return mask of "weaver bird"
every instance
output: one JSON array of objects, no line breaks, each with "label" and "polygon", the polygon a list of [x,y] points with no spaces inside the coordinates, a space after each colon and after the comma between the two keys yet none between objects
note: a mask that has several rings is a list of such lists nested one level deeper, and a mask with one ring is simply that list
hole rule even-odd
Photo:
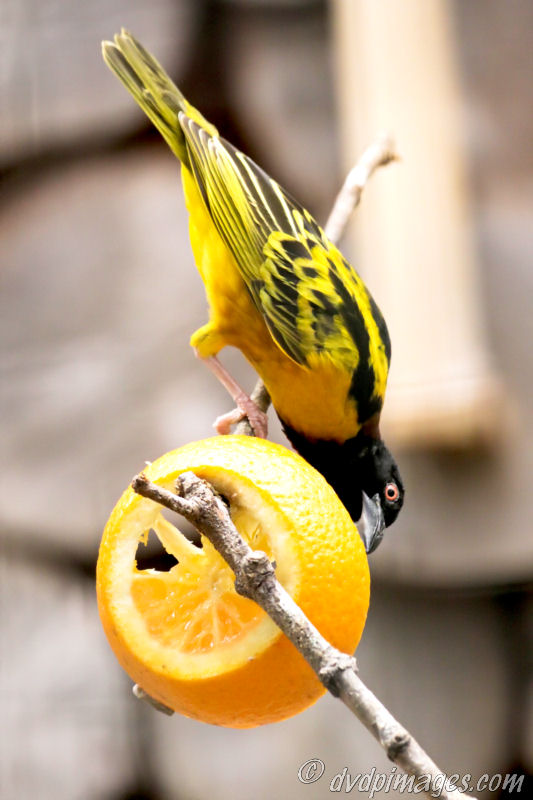
[{"label": "weaver bird", "polygon": [[103,42],[103,57],[165,139],[181,163],[183,188],[190,217],[190,235],[194,257],[205,287],[210,310],[210,321],[194,333],[190,343],[220,378],[238,405],[238,410],[217,420],[218,432],[228,432],[231,424],[246,415],[258,435],[266,435],[266,418],[215,358],[224,345],[237,347],[262,378],[286,434],[297,451],[321,473],[335,490],[357,525],[369,553],[382,539],[384,527],[393,523],[402,505],[404,491],[398,468],[379,434],[379,420],[384,398],[390,358],[390,341],[384,318],[360,277],[308,212],[258,166],[219,135],[217,130],[188,102],[155,59],[124,29],[113,42]]}]

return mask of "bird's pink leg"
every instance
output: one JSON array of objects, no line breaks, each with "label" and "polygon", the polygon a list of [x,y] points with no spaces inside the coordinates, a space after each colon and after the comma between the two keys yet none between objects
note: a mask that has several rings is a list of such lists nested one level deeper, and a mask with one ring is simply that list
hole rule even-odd
[{"label": "bird's pink leg", "polygon": [[238,406],[231,411],[218,417],[213,425],[219,434],[229,434],[233,425],[247,417],[256,436],[260,438],[266,438],[268,434],[268,425],[267,416],[244,391],[215,356],[201,359],[225,388]]}]

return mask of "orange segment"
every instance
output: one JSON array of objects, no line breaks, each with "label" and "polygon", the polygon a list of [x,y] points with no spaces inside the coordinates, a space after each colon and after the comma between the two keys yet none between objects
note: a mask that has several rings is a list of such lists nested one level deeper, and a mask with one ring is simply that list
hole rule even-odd
[{"label": "orange segment", "polygon": [[[205,536],[200,548],[186,539],[174,524],[163,517],[160,506],[127,490],[118,502],[106,526],[101,544],[97,573],[98,602],[104,628],[119,661],[134,680],[153,697],[188,716],[221,725],[245,727],[283,719],[305,708],[325,691],[307,663],[266,614],[253,602],[236,594],[233,573]],[[148,478],[171,489],[179,473],[190,470],[208,481],[227,499],[234,524],[253,549],[264,550],[276,565],[276,576],[318,629],[335,646],[352,654],[362,633],[369,601],[369,578],[366,554],[353,522],[327,482],[300,457],[278,445],[252,437],[224,436],[193,443],[163,456],[145,470]],[[139,542],[146,542],[149,530],[153,530],[167,552],[179,562],[167,572],[137,569],[136,554]]]},{"label": "orange segment", "polygon": [[[201,549],[192,544],[168,521],[161,514],[154,522],[153,529],[168,553],[176,557],[179,563],[166,573],[149,570],[143,571],[135,570],[132,577],[131,592],[136,609],[145,621],[149,634],[163,645],[177,647],[187,654],[201,653],[223,646],[240,636],[245,637],[253,625],[266,615],[254,602],[236,594],[234,590],[234,576],[230,569],[208,540],[204,536]],[[248,532],[243,524],[243,511],[233,516],[242,536],[248,539],[247,532],[256,538],[259,525],[248,525]]]}]

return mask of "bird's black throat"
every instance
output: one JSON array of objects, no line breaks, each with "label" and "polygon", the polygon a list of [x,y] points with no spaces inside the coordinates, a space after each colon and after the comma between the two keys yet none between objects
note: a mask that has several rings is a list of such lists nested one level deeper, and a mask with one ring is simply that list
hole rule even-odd
[{"label": "bird's black throat", "polygon": [[[395,462],[382,439],[371,436],[363,429],[355,436],[341,443],[331,440],[312,440],[294,429],[280,418],[285,434],[297,452],[320,473],[334,489],[354,521],[358,521],[362,511],[362,491],[370,497],[380,496],[387,526],[395,519],[403,501],[403,485]],[[384,488],[391,479],[399,485],[402,497],[396,508],[390,508],[384,500]]]}]

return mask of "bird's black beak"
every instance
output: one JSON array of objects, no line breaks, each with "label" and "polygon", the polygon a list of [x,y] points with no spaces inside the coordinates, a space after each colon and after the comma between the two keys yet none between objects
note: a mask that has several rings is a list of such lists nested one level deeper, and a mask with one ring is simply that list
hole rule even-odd
[{"label": "bird's black beak", "polygon": [[382,540],[385,528],[385,521],[379,495],[375,494],[373,498],[369,498],[364,491],[362,494],[363,502],[362,514],[356,525],[364,545],[367,554],[372,553],[378,546]]}]

